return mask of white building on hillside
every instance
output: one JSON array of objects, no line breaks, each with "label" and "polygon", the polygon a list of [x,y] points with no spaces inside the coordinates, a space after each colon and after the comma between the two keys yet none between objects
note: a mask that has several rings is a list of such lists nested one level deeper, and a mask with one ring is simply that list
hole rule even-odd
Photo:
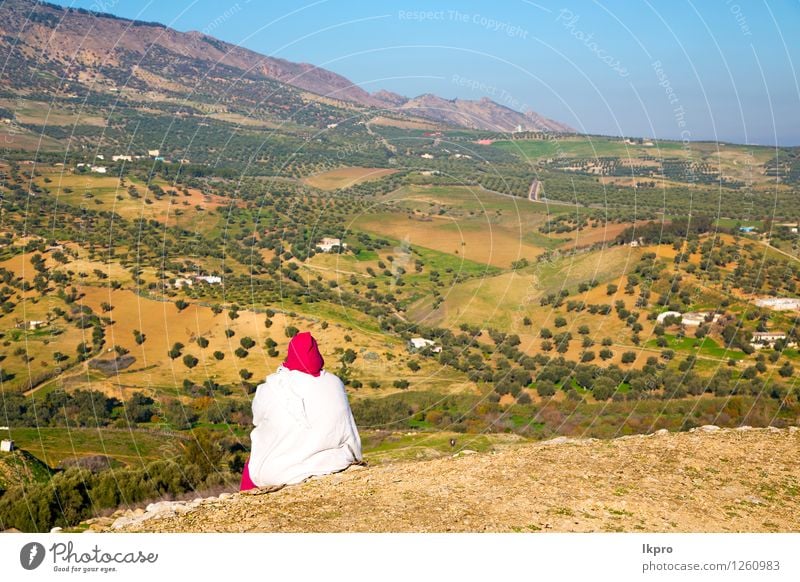
[{"label": "white building on hillside", "polygon": [[754,332],[750,344],[757,348],[764,347],[772,347],[776,341],[782,340],[786,340],[787,336],[786,333],[773,331],[774,332]]},{"label": "white building on hillside", "polygon": [[671,316],[674,317],[682,317],[682,313],[675,311],[666,311],[661,313],[657,316],[656,321],[660,324],[664,322],[666,318]]},{"label": "white building on hillside", "polygon": [[103,174],[107,173],[107,169],[106,167],[93,165],[92,167],[91,165],[91,171],[97,173]]},{"label": "white building on hillside", "polygon": [[705,323],[716,322],[719,318],[721,314],[711,314],[711,312],[689,312],[682,315],[682,324],[686,326],[695,327],[699,326]]},{"label": "white building on hillside", "polygon": [[426,348],[430,348],[435,353],[441,352],[442,348],[436,345],[434,341],[420,337],[409,339],[408,347],[410,351],[418,351],[422,350]]},{"label": "white building on hillside", "polygon": [[183,278],[176,278],[174,283],[173,286],[175,288],[180,288],[185,286],[189,286],[189,287],[193,286],[193,282],[191,279]]},{"label": "white building on hillside", "polygon": [[0,443],[0,452],[11,452],[15,449],[15,445],[12,439],[3,439]]},{"label": "white building on hillside", "polygon": [[128,155],[113,155],[112,157],[112,161],[132,161],[132,156]]},{"label": "white building on hillside", "polygon": [[800,308],[800,299],[792,298],[775,298],[770,297],[766,298],[756,299],[755,304],[760,307],[764,307],[775,310],[782,311],[795,310]]},{"label": "white building on hillside", "polygon": [[199,276],[195,277],[195,280],[207,283],[208,284],[221,284],[223,279],[219,276],[211,276],[207,275],[205,276]]},{"label": "white building on hillside", "polygon": [[324,237],[315,247],[323,252],[331,252],[337,248],[346,249],[348,244],[342,243],[341,239],[337,238]]}]

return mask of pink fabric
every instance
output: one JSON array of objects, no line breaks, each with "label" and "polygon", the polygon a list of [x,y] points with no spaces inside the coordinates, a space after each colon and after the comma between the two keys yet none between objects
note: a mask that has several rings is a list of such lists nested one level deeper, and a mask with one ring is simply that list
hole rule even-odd
[{"label": "pink fabric", "polygon": [[242,477],[240,485],[240,491],[246,491],[257,487],[252,481],[250,477],[249,470],[249,459],[244,465]]},{"label": "pink fabric", "polygon": [[290,370],[299,371],[318,377],[324,365],[324,361],[316,342],[310,332],[302,332],[295,335],[290,342],[287,351],[287,356],[283,366]]}]

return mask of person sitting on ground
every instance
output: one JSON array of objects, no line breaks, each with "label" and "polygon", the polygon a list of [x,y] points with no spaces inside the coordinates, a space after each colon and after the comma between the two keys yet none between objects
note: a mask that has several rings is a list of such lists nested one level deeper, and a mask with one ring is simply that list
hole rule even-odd
[{"label": "person sitting on ground", "polygon": [[246,490],[258,487],[272,487],[298,483],[310,477],[338,472],[362,461],[361,442],[342,382],[337,376],[323,369],[324,361],[315,340],[309,332],[295,334],[288,345],[286,361],[257,388],[252,404],[254,428],[251,433],[251,455],[244,468],[240,490]]}]

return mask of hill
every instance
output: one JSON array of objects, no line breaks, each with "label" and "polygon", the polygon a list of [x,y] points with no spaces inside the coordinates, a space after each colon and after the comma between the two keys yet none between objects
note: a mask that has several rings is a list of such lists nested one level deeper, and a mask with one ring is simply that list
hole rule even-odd
[{"label": "hill", "polygon": [[660,432],[644,436],[630,436],[608,441],[559,439],[533,444],[503,444],[483,454],[469,451],[470,437],[462,439],[459,452],[447,457],[353,469],[263,495],[237,494],[188,503],[165,504],[119,514],[114,527],[112,517],[92,521],[92,530],[135,532],[588,532],[619,531],[662,532],[800,532],[800,432],[796,429],[720,429],[710,426],[683,433]]},{"label": "hill", "polygon": [[453,99],[449,100],[433,95],[426,94],[407,101],[401,105],[400,109],[418,116],[438,121],[447,125],[494,131],[511,132],[518,130],[546,131],[557,133],[574,133],[574,129],[562,123],[542,117],[534,112],[522,113],[499,104],[487,98],[476,100]]},{"label": "hill", "polygon": [[[0,5],[0,50],[9,55],[0,78],[21,95],[56,93],[69,97],[91,95],[90,103],[97,101],[99,95],[112,95],[115,108],[146,94],[150,99],[182,101],[186,112],[198,107],[208,114],[238,112],[252,118],[255,110],[271,106],[273,116],[285,119],[287,113],[307,109],[311,103],[327,106],[313,122],[323,125],[351,117],[354,109],[382,109],[405,118],[407,114],[463,127],[496,131],[512,131],[519,126],[531,130],[574,131],[568,127],[530,112],[524,113],[509,109],[488,99],[448,101],[440,99],[432,106],[385,91],[370,94],[345,77],[309,63],[297,63],[260,54],[197,31],[181,32],[158,23],[137,21],[81,9],[68,8],[31,0],[9,0]],[[219,100],[222,87],[227,87],[223,101],[233,104],[233,109],[222,111]]]}]

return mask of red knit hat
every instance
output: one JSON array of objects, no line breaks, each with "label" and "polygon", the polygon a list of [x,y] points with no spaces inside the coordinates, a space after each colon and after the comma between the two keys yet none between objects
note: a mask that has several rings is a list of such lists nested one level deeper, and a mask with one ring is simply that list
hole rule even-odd
[{"label": "red knit hat", "polygon": [[284,367],[290,370],[300,371],[315,376],[319,376],[324,364],[324,360],[318,348],[316,341],[313,337],[310,332],[302,332],[296,334],[291,340],[288,346],[286,359],[283,364]]}]

